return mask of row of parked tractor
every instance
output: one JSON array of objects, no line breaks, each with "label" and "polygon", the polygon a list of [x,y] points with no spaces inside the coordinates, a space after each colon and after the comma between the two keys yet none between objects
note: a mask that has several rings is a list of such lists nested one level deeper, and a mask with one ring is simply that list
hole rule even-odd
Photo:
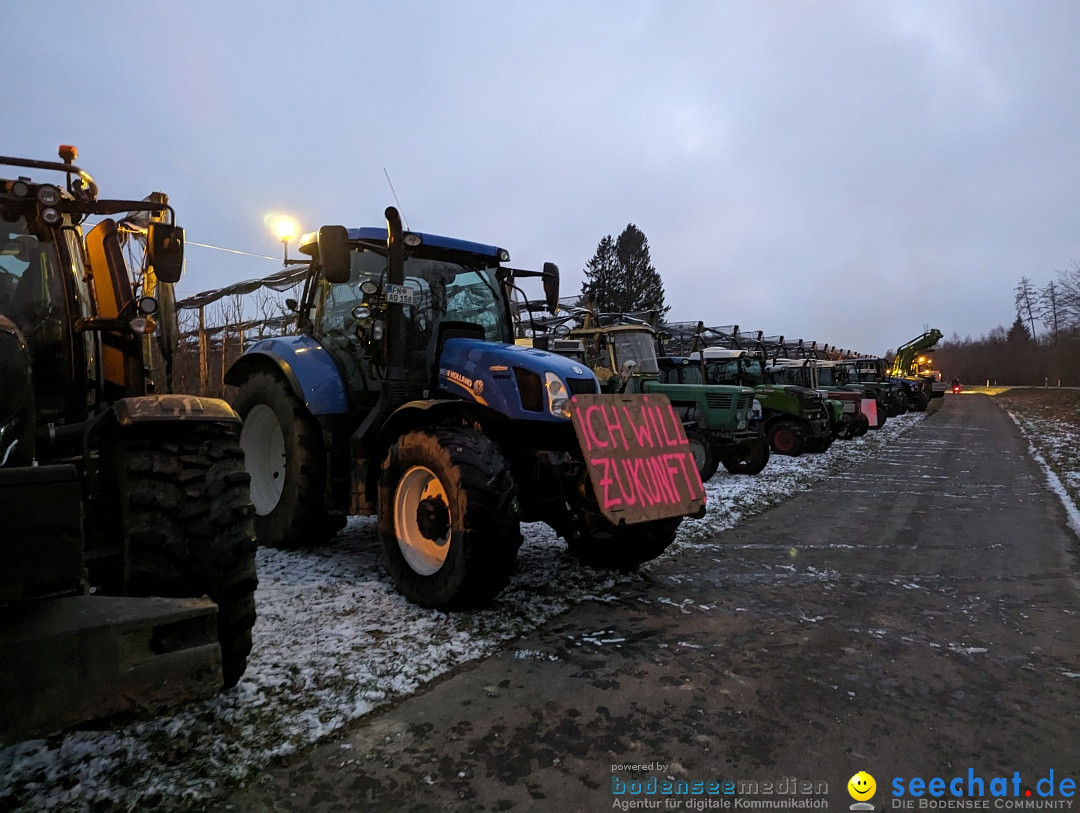
[{"label": "row of parked tractor", "polygon": [[902,346],[893,360],[841,351],[832,346],[739,330],[738,326],[706,326],[703,322],[653,323],[646,314],[606,314],[578,304],[561,303],[555,314],[538,315],[524,302],[518,324],[519,341],[542,346],[575,359],[593,370],[605,391],[664,394],[680,414],[702,481],[709,481],[722,465],[729,473],[755,475],[764,469],[772,453],[793,456],[827,451],[836,440],[851,440],[883,426],[887,419],[911,411],[925,411],[931,400],[945,394],[939,375],[925,370],[925,354],[942,335],[933,329]]},{"label": "row of parked tractor", "polygon": [[[705,515],[705,482],[720,465],[744,475],[762,470],[772,452],[824,451],[835,438],[856,437],[906,408],[925,409],[927,393],[914,381],[891,379],[881,359],[829,359],[733,331],[696,327],[691,338],[674,329],[579,311],[560,313],[558,268],[547,262],[540,271],[513,268],[501,247],[406,230],[392,206],[379,227],[325,226],[301,239],[303,261],[294,264],[303,293],[287,302],[297,330],[257,342],[225,373],[229,401],[173,391],[171,372],[177,333],[173,288],[184,268],[184,235],[164,194],[138,199],[103,199],[71,147],[60,147],[60,162],[0,156],[0,164],[24,172],[0,181],[0,717],[0,744],[110,713],[150,708],[233,686],[245,672],[256,614],[256,544],[295,548],[329,541],[352,516],[375,516],[388,571],[401,595],[424,607],[447,609],[488,605],[511,580],[524,522],[543,521],[565,540],[569,554],[594,567],[631,568],[666,551],[684,518]],[[564,323],[547,325],[518,309],[531,279],[543,285],[542,309]]]}]

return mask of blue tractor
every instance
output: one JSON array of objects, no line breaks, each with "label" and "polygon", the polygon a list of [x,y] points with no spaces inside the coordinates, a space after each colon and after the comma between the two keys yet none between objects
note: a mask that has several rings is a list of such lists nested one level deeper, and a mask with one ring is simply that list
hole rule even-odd
[{"label": "blue tractor", "polygon": [[351,515],[376,515],[386,562],[398,589],[413,602],[435,609],[487,605],[509,582],[521,541],[521,521],[544,521],[566,540],[571,554],[596,567],[631,568],[662,553],[672,542],[683,515],[703,511],[704,496],[676,507],[629,510],[615,521],[595,497],[594,480],[572,417],[574,396],[600,397],[597,379],[585,365],[539,349],[515,345],[510,300],[518,277],[542,277],[547,300],[558,303],[558,269],[548,262],[541,273],[508,268],[509,253],[498,247],[405,230],[394,207],[386,209],[387,228],[324,227],[301,241],[301,251],[311,257],[299,302],[290,301],[298,316],[299,334],[257,341],[227,372],[225,382],[237,388],[231,402],[244,421],[242,439],[256,513],[256,534],[262,544],[278,547],[310,546],[331,538]]}]

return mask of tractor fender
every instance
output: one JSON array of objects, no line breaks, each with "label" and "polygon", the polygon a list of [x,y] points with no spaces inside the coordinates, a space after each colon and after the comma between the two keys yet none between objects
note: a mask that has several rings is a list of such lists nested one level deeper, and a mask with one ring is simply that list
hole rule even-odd
[{"label": "tractor fender", "polygon": [[227,402],[221,399],[181,394],[156,394],[119,399],[113,405],[112,410],[118,425],[124,427],[140,424],[180,421],[192,421],[240,424],[240,418]]},{"label": "tractor fender", "polygon": [[[373,505],[377,498],[377,492],[382,460],[397,438],[410,431],[455,423],[462,423],[490,427],[493,423],[505,421],[505,417],[489,407],[478,403],[457,399],[430,399],[409,401],[397,408],[379,430],[372,448],[373,455],[366,468],[365,476],[362,477],[367,498]],[[355,449],[358,439],[354,434],[353,443]]]},{"label": "tractor fender", "polygon": [[484,405],[459,399],[440,399],[416,400],[407,402],[394,411],[380,430],[377,437],[377,447],[381,450],[388,448],[395,438],[411,430],[457,422],[487,426],[497,422],[505,422],[505,417],[495,410]]},{"label": "tractor fender", "polygon": [[297,335],[264,339],[251,346],[246,353],[229,368],[224,379],[227,385],[239,386],[256,371],[271,369],[281,375],[312,416],[347,413],[349,408],[346,390],[337,366],[325,347],[310,336]]}]

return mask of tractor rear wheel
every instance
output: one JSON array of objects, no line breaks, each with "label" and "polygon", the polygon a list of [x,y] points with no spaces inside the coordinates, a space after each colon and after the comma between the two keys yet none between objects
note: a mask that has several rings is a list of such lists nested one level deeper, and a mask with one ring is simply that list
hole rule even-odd
[{"label": "tractor rear wheel", "polygon": [[236,428],[211,423],[128,428],[104,453],[104,476],[112,506],[110,517],[124,546],[124,593],[131,596],[193,597],[208,596],[218,604],[218,635],[222,656],[223,689],[233,687],[243,675],[252,646],[251,630],[255,620],[256,552],[249,484]]},{"label": "tractor rear wheel", "polygon": [[720,464],[720,460],[717,448],[708,434],[698,429],[687,429],[686,434],[690,446],[690,450],[703,484],[714,476]]},{"label": "tractor rear wheel", "polygon": [[259,544],[270,547],[290,549],[320,544],[330,539],[346,524],[347,517],[328,514],[324,507],[327,470],[325,446],[318,426],[303,404],[281,378],[267,373],[255,373],[240,386],[232,405],[243,420],[240,442],[251,481],[251,499],[255,509],[255,528]]},{"label": "tractor rear wheel", "polygon": [[793,420],[782,419],[775,422],[768,430],[770,449],[779,454],[796,457],[802,454],[806,447],[806,441],[805,434],[801,426]]},{"label": "tractor rear wheel", "polygon": [[508,463],[495,442],[479,430],[462,428],[436,428],[409,432],[398,439],[383,462],[379,490],[378,525],[386,562],[399,591],[412,602],[428,608],[451,609],[487,606],[510,581],[521,541],[517,490]]},{"label": "tractor rear wheel", "polygon": [[732,474],[755,475],[761,472],[768,463],[770,456],[770,450],[769,445],[763,436],[750,441],[744,441],[727,450],[721,452],[720,458],[727,471]]}]

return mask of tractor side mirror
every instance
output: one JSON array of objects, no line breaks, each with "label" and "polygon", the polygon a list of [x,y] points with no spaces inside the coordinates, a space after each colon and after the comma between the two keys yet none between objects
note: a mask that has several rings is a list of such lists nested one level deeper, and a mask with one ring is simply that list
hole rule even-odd
[{"label": "tractor side mirror", "polygon": [[351,273],[347,230],[342,226],[321,226],[318,232],[317,240],[319,257],[326,279],[333,284],[345,283],[349,281]]},{"label": "tractor side mirror", "polygon": [[553,314],[557,312],[559,301],[559,270],[556,264],[549,262],[545,262],[543,266],[542,277],[546,303],[549,312]]},{"label": "tractor side mirror", "polygon": [[148,265],[159,281],[166,283],[176,283],[181,278],[184,258],[184,230],[174,225],[156,222],[152,222],[148,224],[147,243]]}]

